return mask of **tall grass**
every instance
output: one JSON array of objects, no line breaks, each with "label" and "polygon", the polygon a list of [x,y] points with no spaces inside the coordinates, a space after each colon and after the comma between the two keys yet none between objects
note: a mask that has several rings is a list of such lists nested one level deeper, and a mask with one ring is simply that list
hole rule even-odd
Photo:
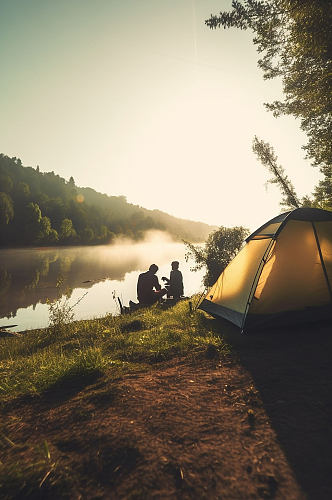
[{"label": "tall grass", "polygon": [[59,321],[57,325],[53,322],[49,328],[29,332],[20,338],[8,338],[0,340],[0,394],[3,400],[25,394],[38,394],[58,386],[63,386],[90,374],[101,374],[107,372],[110,377],[117,377],[129,370],[174,357],[180,355],[199,355],[212,347],[217,352],[225,352],[228,348],[218,333],[211,331],[203,313],[196,311],[190,313],[188,303],[184,301],[167,310],[162,310],[156,306],[147,309],[143,309],[127,315],[114,317],[110,315],[100,319],[68,323]]}]

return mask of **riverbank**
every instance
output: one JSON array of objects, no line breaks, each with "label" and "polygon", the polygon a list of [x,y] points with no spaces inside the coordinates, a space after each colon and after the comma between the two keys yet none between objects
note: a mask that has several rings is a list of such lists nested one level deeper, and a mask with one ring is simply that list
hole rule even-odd
[{"label": "riverbank", "polygon": [[129,498],[133,499],[158,498],[331,498],[332,486],[329,471],[331,466],[330,397],[332,381],[330,363],[332,344],[326,328],[296,331],[248,338],[239,337],[228,327],[208,318],[201,312],[190,313],[187,302],[166,311],[153,308],[126,316],[76,322],[43,331],[34,331],[19,339],[2,339],[0,343],[1,365],[1,437],[0,492],[2,498]]},{"label": "riverbank", "polygon": [[201,283],[204,271],[192,272],[191,268],[194,262],[185,260],[186,249],[184,244],[175,243],[157,238],[148,242],[138,243],[126,242],[96,247],[72,247],[52,249],[8,250],[0,250],[0,258],[2,273],[0,273],[0,326],[12,323],[19,325],[15,331],[20,331],[48,327],[49,303],[60,300],[61,295],[73,309],[76,320],[86,319],[119,313],[119,303],[113,298],[120,297],[123,304],[127,306],[130,300],[137,301],[137,281],[139,274],[149,268],[152,262],[156,262],[159,268],[158,277],[169,276],[172,261],[177,260],[181,262],[180,266],[185,286],[186,295],[191,296],[201,289]]}]

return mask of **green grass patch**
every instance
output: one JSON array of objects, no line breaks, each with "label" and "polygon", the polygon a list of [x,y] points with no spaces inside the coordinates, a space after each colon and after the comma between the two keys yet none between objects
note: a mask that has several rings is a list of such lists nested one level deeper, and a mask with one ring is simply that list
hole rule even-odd
[{"label": "green grass patch", "polygon": [[69,324],[59,324],[56,329],[53,324],[49,329],[32,331],[19,338],[8,338],[0,340],[0,395],[4,400],[27,394],[40,394],[46,391],[80,386],[107,372],[110,378],[116,378],[138,367],[143,368],[147,365],[181,355],[197,356],[206,353],[206,357],[214,357],[227,352],[228,346],[217,332],[211,331],[211,322],[207,322],[203,313],[199,311],[190,312],[188,302],[184,301],[165,311],[156,306],[126,315],[114,317],[110,315],[100,319],[73,322]]}]

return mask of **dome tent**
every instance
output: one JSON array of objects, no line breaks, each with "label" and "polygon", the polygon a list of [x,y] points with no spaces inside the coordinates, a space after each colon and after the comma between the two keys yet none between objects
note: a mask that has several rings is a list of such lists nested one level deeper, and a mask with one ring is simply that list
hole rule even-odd
[{"label": "dome tent", "polygon": [[288,324],[332,318],[332,212],[313,208],[300,208],[281,214],[267,222],[248,237],[244,246],[223,272],[198,307],[214,316],[225,318],[245,331],[268,324]]}]

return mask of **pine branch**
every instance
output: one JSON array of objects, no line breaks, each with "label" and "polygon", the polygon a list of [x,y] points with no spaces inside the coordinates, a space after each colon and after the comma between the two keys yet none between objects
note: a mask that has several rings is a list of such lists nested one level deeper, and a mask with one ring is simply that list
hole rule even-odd
[{"label": "pine branch", "polygon": [[299,208],[301,204],[294,187],[282,167],[277,164],[277,158],[272,147],[267,143],[259,139],[255,135],[253,142],[253,146],[252,148],[254,152],[263,165],[267,168],[272,175],[272,177],[268,182],[278,185],[283,196],[281,204],[288,207]]}]

